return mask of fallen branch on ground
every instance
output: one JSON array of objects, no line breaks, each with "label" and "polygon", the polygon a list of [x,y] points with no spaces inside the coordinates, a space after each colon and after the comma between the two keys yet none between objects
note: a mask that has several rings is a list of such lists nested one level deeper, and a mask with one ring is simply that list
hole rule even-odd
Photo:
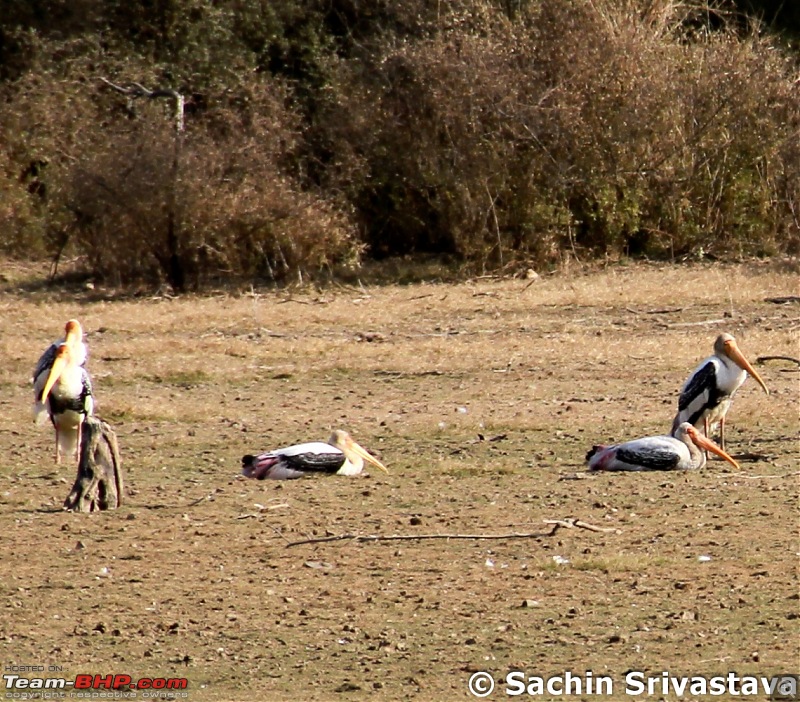
[{"label": "fallen branch on ground", "polygon": [[762,364],[767,361],[780,360],[788,361],[800,365],[800,359],[788,356],[778,355],[772,355],[768,356],[759,356],[756,360],[757,364]]},{"label": "fallen branch on ground", "polygon": [[696,326],[708,325],[726,323],[730,323],[730,319],[708,319],[710,320],[705,320],[693,322],[686,322],[672,323],[665,325],[669,328],[689,327]]},{"label": "fallen branch on ground", "polygon": [[577,519],[570,518],[562,520],[545,520],[545,524],[553,525],[549,532],[531,533],[483,534],[428,534],[410,535],[406,534],[384,535],[371,535],[345,534],[295,541],[287,543],[286,548],[299,545],[349,540],[359,542],[430,540],[502,540],[552,537],[561,528],[580,528],[595,532],[620,533],[617,528],[599,527]]},{"label": "fallen branch on ground", "polygon": [[800,296],[790,295],[788,296],[772,297],[764,298],[765,301],[777,304],[781,304],[796,303],[800,302]]},{"label": "fallen branch on ground", "polygon": [[715,477],[722,478],[730,478],[734,477],[748,479],[781,479],[800,475],[800,471],[797,471],[788,473],[773,475],[751,475],[744,472],[719,474]]}]

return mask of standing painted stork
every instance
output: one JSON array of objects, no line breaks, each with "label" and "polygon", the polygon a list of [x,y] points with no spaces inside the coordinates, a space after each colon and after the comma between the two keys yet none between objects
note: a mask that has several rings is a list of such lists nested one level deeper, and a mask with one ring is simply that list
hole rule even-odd
[{"label": "standing painted stork", "polygon": [[35,399],[33,409],[34,420],[38,425],[46,421],[47,409],[44,403],[40,400],[44,386],[48,377],[59,346],[65,343],[71,346],[74,352],[75,363],[79,366],[85,366],[88,353],[86,345],[83,341],[83,332],[82,327],[78,320],[72,319],[65,324],[65,336],[60,340],[52,343],[42,354],[37,363],[31,379],[34,386]]},{"label": "standing painted stork", "polygon": [[90,378],[87,371],[77,362],[81,357],[72,344],[63,343],[58,346],[51,366],[40,395],[35,400],[46,406],[56,433],[56,449],[55,462],[60,464],[62,454],[74,454],[76,461],[80,459],[81,429],[84,419],[93,413],[94,403]]},{"label": "standing painted stork", "polygon": [[769,391],[761,377],[742,354],[733,336],[724,332],[717,337],[714,346],[714,354],[706,359],[697,367],[684,384],[678,402],[678,412],[673,421],[672,434],[674,435],[682,423],[687,422],[698,428],[703,427],[706,436],[710,438],[710,431],[718,421],[720,428],[720,447],[725,450],[725,418],[735,393],[750,373],[768,395]]},{"label": "standing painted stork", "polygon": [[589,463],[589,470],[628,471],[679,470],[701,469],[706,463],[706,453],[702,449],[712,452],[720,456],[737,468],[739,464],[720,447],[708,438],[704,436],[689,422],[680,423],[673,436],[654,436],[637,439],[622,444],[609,446],[594,446],[587,454],[586,459]]},{"label": "standing painted stork", "polygon": [[267,479],[278,480],[296,479],[308,474],[320,473],[350,476],[360,474],[366,461],[388,473],[384,465],[354,441],[346,431],[337,430],[332,433],[328,443],[314,442],[299,444],[263,453],[257,456],[245,455],[242,459],[242,474],[246,477],[261,480]]}]

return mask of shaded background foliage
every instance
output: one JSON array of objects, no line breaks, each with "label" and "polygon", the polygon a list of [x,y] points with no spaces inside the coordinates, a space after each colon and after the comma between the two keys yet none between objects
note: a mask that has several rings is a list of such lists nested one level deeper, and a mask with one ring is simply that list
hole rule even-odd
[{"label": "shaded background foliage", "polygon": [[[0,18],[0,246],[4,254],[30,257],[72,254],[87,273],[113,284],[167,281],[177,289],[196,288],[216,279],[278,279],[299,275],[329,275],[362,259],[436,253],[473,270],[552,265],[566,257],[769,255],[800,250],[800,162],[796,40],[800,19],[793,3],[689,5],[664,0],[463,0],[444,4],[425,0],[218,0],[5,0]],[[171,100],[130,100],[101,81],[176,89],[186,97],[186,129],[175,133]]]}]

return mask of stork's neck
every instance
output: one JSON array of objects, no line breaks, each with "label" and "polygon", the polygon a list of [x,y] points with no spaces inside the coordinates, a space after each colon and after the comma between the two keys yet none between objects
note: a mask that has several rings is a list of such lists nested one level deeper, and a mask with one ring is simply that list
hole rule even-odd
[{"label": "stork's neck", "polygon": [[692,467],[695,469],[701,469],[705,466],[707,458],[706,453],[695,444],[687,434],[684,438],[684,442],[687,446],[690,455]]},{"label": "stork's neck", "polygon": [[740,376],[745,377],[748,372],[740,366],[731,358],[725,354],[721,354],[717,356],[731,376],[734,377]]},{"label": "stork's neck", "polygon": [[352,454],[353,453],[343,451],[345,458],[345,462],[338,472],[341,475],[356,475],[362,472],[364,464],[363,460],[360,456]]}]

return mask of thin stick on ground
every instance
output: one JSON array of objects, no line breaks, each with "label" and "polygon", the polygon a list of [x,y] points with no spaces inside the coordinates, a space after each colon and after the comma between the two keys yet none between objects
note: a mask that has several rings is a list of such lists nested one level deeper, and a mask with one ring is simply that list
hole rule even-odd
[{"label": "thin stick on ground", "polygon": [[728,323],[731,321],[728,319],[710,319],[706,320],[691,322],[679,322],[667,324],[667,328],[673,328],[688,327],[708,325],[719,324],[724,323]]},{"label": "thin stick on ground", "polygon": [[613,528],[596,526],[574,518],[560,520],[545,520],[544,524],[549,524],[553,526],[548,532],[528,533],[516,532],[500,534],[465,534],[455,533],[433,534],[420,534],[416,535],[406,534],[384,535],[378,534],[372,535],[346,534],[300,540],[287,543],[286,548],[294,546],[347,540],[356,542],[397,541],[446,540],[500,540],[523,539],[552,537],[561,528],[580,528],[595,532],[619,533],[619,529]]},{"label": "thin stick on ground", "polygon": [[765,301],[777,304],[781,304],[796,303],[800,302],[800,296],[790,295],[789,296],[771,297],[764,298]]},{"label": "thin stick on ground", "polygon": [[722,478],[729,478],[733,477],[747,479],[781,479],[800,475],[800,471],[795,471],[790,473],[771,475],[751,475],[744,472],[720,474],[715,477]]},{"label": "thin stick on ground", "polygon": [[795,358],[790,356],[778,355],[771,355],[767,356],[759,356],[756,360],[757,364],[762,364],[768,361],[781,360],[791,362],[796,364],[800,367],[800,359]]}]

